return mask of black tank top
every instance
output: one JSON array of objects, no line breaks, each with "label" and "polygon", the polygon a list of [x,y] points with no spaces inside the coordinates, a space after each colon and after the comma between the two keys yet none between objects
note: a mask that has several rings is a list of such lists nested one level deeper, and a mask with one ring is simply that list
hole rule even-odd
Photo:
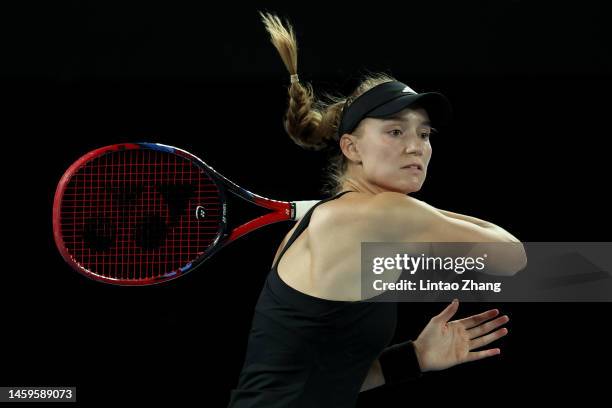
[{"label": "black tank top", "polygon": [[231,391],[229,408],[247,407],[320,408],[332,407],[337,408],[354,407],[362,384],[373,362],[393,338],[397,321],[397,302],[371,302],[375,298],[358,301],[341,301],[318,298],[299,291],[285,283],[278,275],[277,266],[286,250],[305,229],[316,206],[339,197],[350,191],[345,191],[318,203],[305,214],[279,256],[268,275],[255,307],[245,359],[236,388]]}]

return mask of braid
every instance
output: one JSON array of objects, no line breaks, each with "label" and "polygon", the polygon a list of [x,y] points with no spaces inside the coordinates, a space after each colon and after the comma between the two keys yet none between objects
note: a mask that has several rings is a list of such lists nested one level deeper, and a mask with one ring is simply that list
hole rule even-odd
[{"label": "braid", "polygon": [[[338,128],[343,108],[364,92],[382,83],[396,80],[391,76],[380,72],[380,74],[366,74],[358,86],[349,97],[336,96],[327,94],[321,99],[315,97],[315,92],[310,84],[292,80],[288,90],[288,107],[284,117],[284,129],[290,137],[297,145],[310,150],[321,150],[328,147],[333,152],[327,170],[327,182],[322,192],[334,195],[340,191],[347,166],[346,157],[337,146],[339,141]],[[284,25],[278,16],[268,13],[259,13],[270,36],[270,40],[277,50],[288,72],[293,76],[297,75],[297,42],[293,28],[287,20]]]}]

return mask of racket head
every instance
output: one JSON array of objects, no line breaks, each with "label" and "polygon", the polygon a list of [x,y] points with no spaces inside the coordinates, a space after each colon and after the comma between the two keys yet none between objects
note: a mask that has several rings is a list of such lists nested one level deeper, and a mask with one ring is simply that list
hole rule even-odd
[{"label": "racket head", "polygon": [[200,159],[186,151],[169,146],[153,143],[125,143],[102,147],[87,153],[69,167],[61,179],[55,193],[53,209],[53,229],[55,242],[64,260],[81,274],[98,281],[121,285],[148,285],[168,281],[188,273],[219,249],[222,238],[227,235],[226,209],[226,189],[220,175]]}]

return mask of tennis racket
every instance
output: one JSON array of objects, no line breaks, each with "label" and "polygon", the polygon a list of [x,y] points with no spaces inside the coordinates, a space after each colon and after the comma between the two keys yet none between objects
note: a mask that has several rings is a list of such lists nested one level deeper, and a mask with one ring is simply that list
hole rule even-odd
[{"label": "tennis racket", "polygon": [[[53,207],[53,229],[55,242],[63,258],[73,269],[94,280],[117,285],[148,285],[172,280],[193,270],[225,246],[246,234],[268,224],[300,219],[318,200],[289,202],[269,199],[250,192],[227,179],[193,154],[175,147],[153,143],[128,143],[102,147],[87,153],[70,166],[61,179],[56,190]],[[231,229],[228,222],[228,193],[271,211]]]}]

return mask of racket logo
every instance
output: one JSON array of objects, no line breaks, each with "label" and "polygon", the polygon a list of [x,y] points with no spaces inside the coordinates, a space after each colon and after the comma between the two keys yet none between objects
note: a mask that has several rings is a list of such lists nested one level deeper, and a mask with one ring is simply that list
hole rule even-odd
[{"label": "racket logo", "polygon": [[199,219],[204,219],[206,215],[205,210],[203,206],[197,206],[195,213],[196,219],[201,220]]}]

